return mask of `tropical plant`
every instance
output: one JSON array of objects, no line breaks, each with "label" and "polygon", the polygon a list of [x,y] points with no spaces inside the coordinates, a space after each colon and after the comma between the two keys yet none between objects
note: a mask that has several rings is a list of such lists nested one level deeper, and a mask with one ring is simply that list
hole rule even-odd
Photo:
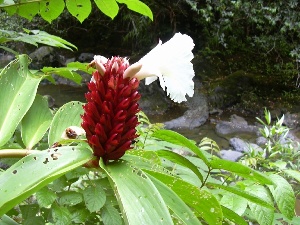
[{"label": "tropical plant", "polygon": [[[1,221],[10,224],[45,224],[49,223],[60,224],[209,224],[217,225],[224,223],[245,224],[249,221],[256,221],[260,224],[271,224],[277,220],[276,213],[281,213],[286,221],[298,221],[294,216],[295,197],[291,185],[279,174],[265,174],[242,164],[221,159],[211,154],[218,150],[216,143],[206,138],[200,144],[200,148],[192,141],[173,131],[164,130],[158,125],[152,125],[143,113],[139,114],[139,127],[133,128],[137,122],[135,114],[138,110],[135,100],[131,105],[127,99],[134,100],[139,98],[136,88],[138,81],[135,77],[143,77],[156,74],[162,80],[162,75],[156,68],[154,74],[146,70],[150,62],[155,64],[155,59],[162,65],[160,54],[164,48],[169,48],[170,43],[158,46],[137,64],[129,65],[126,59],[115,57],[109,60],[98,55],[90,65],[97,68],[89,85],[90,92],[86,96],[88,103],[84,107],[82,102],[70,102],[62,106],[53,116],[44,97],[35,94],[44,73],[33,74],[28,70],[29,60],[26,55],[19,55],[16,60],[3,69],[0,75],[0,102],[1,108],[0,133],[0,158],[22,157],[0,173],[0,207]],[[191,87],[188,85],[181,89],[170,89],[169,94],[175,101],[181,101]],[[165,83],[169,88],[178,76],[170,74]],[[182,44],[182,40],[191,41],[185,36],[179,34],[173,38]],[[181,148],[186,154],[180,155],[172,150]],[[178,59],[175,53],[165,60]],[[177,66],[183,68],[181,64],[169,63],[169,66]],[[182,61],[190,61],[190,55],[179,53],[188,57]],[[48,146],[43,150],[43,137]],[[127,144],[138,136],[132,146]],[[187,72],[192,64],[186,63]],[[183,48],[187,53],[191,50]],[[82,123],[85,133],[80,127]]]}]

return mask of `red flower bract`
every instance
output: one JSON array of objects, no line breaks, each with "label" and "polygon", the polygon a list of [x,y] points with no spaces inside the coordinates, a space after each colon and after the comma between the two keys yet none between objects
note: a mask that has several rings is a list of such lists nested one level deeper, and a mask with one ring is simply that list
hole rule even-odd
[{"label": "red flower bract", "polygon": [[86,137],[89,144],[92,148],[95,156],[103,158],[104,163],[106,163],[110,160],[117,160],[125,154],[125,151],[131,149],[131,143],[137,136],[135,127],[136,128],[138,121],[136,114],[139,110],[139,106],[137,102],[140,98],[140,95],[137,90],[140,82],[135,78],[123,78],[123,75],[129,64],[126,59],[119,57],[114,57],[103,64],[105,71],[104,75],[101,75],[98,70],[93,73],[93,77],[91,81],[88,85],[89,92],[85,95],[87,102],[83,107],[85,112],[82,116],[83,121],[81,125],[86,132]]}]

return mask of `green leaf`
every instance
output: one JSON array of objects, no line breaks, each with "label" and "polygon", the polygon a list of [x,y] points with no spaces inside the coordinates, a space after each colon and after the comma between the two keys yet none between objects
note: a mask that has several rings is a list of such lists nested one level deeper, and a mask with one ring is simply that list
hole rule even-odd
[{"label": "green leaf", "polygon": [[193,152],[200,158],[204,161],[206,165],[209,165],[209,161],[208,160],[201,151],[198,147],[185,137],[182,135],[177,133],[177,132],[169,130],[158,130],[154,132],[152,136],[168,142],[188,148]]},{"label": "green leaf", "polygon": [[30,73],[28,67],[30,60],[27,55],[19,55],[16,60],[13,61],[9,64],[1,71],[0,76],[0,116],[0,146],[2,146],[12,137],[15,130],[18,125],[32,104],[34,100],[36,93],[38,85],[42,77],[37,77]]},{"label": "green leaf", "polygon": [[0,174],[0,193],[2,193],[0,196],[0,216],[41,188],[67,172],[82,165],[93,158],[92,152],[86,148],[75,146],[66,146],[33,153],[21,159],[5,171]]},{"label": "green leaf", "polygon": [[129,9],[136,12],[148,17],[153,21],[153,15],[151,10],[147,5],[140,1],[136,0],[117,0],[117,2],[126,4]]},{"label": "green leaf", "polygon": [[264,200],[257,197],[253,194],[251,192],[251,194],[247,192],[240,189],[234,187],[221,185],[219,184],[211,183],[207,183],[207,186],[211,187],[218,188],[225,190],[229,192],[245,198],[246,199],[252,202],[268,208],[273,209],[274,209],[273,205]]},{"label": "green leaf", "polygon": [[[248,204],[252,213],[260,225],[271,225],[274,217],[274,209],[268,208],[270,207],[265,207],[260,204],[255,203],[253,202],[249,202]],[[255,184],[247,186],[245,190],[250,193],[267,202],[271,205],[273,202],[271,197],[267,189],[260,185],[256,185]]]},{"label": "green leaf", "polygon": [[70,127],[71,126],[81,126],[82,119],[81,119],[80,115],[84,114],[83,113],[82,103],[77,101],[74,101],[67,103],[60,108],[59,109],[54,116],[50,127],[48,141],[49,146],[51,146],[56,142],[60,141],[62,139],[61,137],[66,128]]},{"label": "green leaf", "polygon": [[0,224],[3,225],[19,225],[19,223],[18,223],[14,220],[8,216],[6,215],[2,215],[4,216],[0,217]]},{"label": "green leaf", "polygon": [[167,159],[173,162],[188,168],[194,172],[202,183],[203,183],[203,177],[201,173],[200,173],[198,169],[194,164],[184,157],[174,152],[166,150],[158,150],[160,151],[156,151],[156,152],[159,156]]},{"label": "green leaf", "polygon": [[163,183],[155,178],[151,176],[150,177],[151,179],[154,184],[160,193],[167,205],[177,217],[183,224],[190,225],[197,224],[197,225],[201,224],[197,217],[196,217],[192,211],[184,202],[173,190]]},{"label": "green leaf", "polygon": [[44,207],[46,208],[50,206],[55,200],[57,196],[56,195],[56,194],[47,187],[44,187],[36,192],[36,195],[37,201],[40,207]]},{"label": "green leaf", "polygon": [[114,0],[94,0],[97,6],[104,14],[108,16],[112,19],[118,14],[119,8],[119,7],[116,1]]},{"label": "green leaf", "polygon": [[91,4],[90,0],[66,0],[66,4],[68,11],[82,23],[89,15],[91,12],[92,7]]},{"label": "green leaf", "polygon": [[95,212],[100,210],[104,205],[106,200],[106,196],[104,191],[102,187],[101,188],[101,183],[97,182],[95,182],[93,183],[82,191],[85,204],[87,208],[90,212]]},{"label": "green leaf", "polygon": [[65,191],[60,193],[59,192],[59,196],[58,203],[61,205],[67,205],[71,206],[76,205],[82,202],[83,202],[83,195],[81,193],[74,191]]},{"label": "green leaf", "polygon": [[150,179],[145,173],[129,163],[125,161],[119,160],[119,161],[110,163],[106,167],[101,160],[100,165],[105,171],[109,177],[112,186],[119,203],[126,224],[165,224],[163,225],[173,224],[170,214],[162,197]]},{"label": "green leaf", "polygon": [[55,204],[52,208],[52,215],[54,222],[55,225],[69,225],[71,220],[71,214],[68,209],[68,208],[60,206],[59,206]]},{"label": "green leaf", "polygon": [[72,222],[73,222],[77,224],[85,224],[85,223],[87,219],[90,215],[90,212],[85,208],[78,209],[78,208],[76,205],[75,208],[76,206],[75,210],[71,212],[71,218]]},{"label": "green leaf", "polygon": [[238,196],[234,194],[228,193],[225,194],[220,201],[220,204],[230,210],[231,210],[237,214],[241,216],[245,211],[247,207],[247,202],[248,202],[245,198]]},{"label": "green leaf", "polygon": [[40,7],[40,3],[38,2],[30,2],[32,3],[20,4],[17,8],[17,9],[16,13],[21,16],[31,21],[34,16],[39,12]]},{"label": "green leaf", "polygon": [[212,160],[210,161],[211,167],[211,168],[216,169],[226,170],[234,173],[240,176],[247,178],[253,179],[258,181],[262,184],[273,184],[269,177],[255,170],[240,163],[234,162],[227,160],[221,159],[217,157],[214,156]]},{"label": "green leaf", "polygon": [[120,214],[117,209],[112,206],[108,204],[101,209],[101,214],[102,220],[104,225],[118,225],[122,224],[122,220]]},{"label": "green leaf", "polygon": [[291,177],[295,179],[299,182],[300,182],[300,172],[295,170],[284,170],[282,171]]},{"label": "green leaf", "polygon": [[243,225],[248,225],[248,223],[242,218],[244,217],[242,217],[233,211],[223,206],[222,205],[222,210],[224,217],[228,219],[234,223],[234,224]]},{"label": "green leaf", "polygon": [[270,185],[268,186],[274,198],[281,213],[289,219],[292,220],[292,219],[295,215],[294,210],[295,212],[295,205],[296,201],[292,187],[287,180],[286,180],[282,177],[276,174],[270,174],[269,176],[275,184],[276,185]]},{"label": "green leaf", "polygon": [[65,7],[65,5],[64,0],[49,0],[45,1],[41,1],[40,4],[40,11],[41,17],[45,20],[50,23],[60,15],[63,11]]},{"label": "green leaf", "polygon": [[40,70],[43,72],[47,75],[51,75],[54,74],[68,79],[73,81],[78,84],[81,84],[82,77],[77,73],[73,71],[77,71],[78,69],[79,68],[65,67],[58,68],[50,67],[44,67]]},{"label": "green leaf", "polygon": [[22,218],[25,220],[32,217],[35,217],[36,215],[39,211],[39,206],[36,204],[32,204],[28,205],[20,205],[20,209],[22,214]]},{"label": "green leaf", "polygon": [[197,212],[208,224],[215,225],[221,225],[223,216],[220,204],[217,200],[212,194],[205,190],[199,189],[198,187],[184,181],[180,179],[164,174],[148,170],[144,170],[149,174],[159,180],[173,190],[183,201]]},{"label": "green leaf", "polygon": [[36,95],[35,99],[31,107],[28,111],[24,117],[21,122],[21,133],[23,142],[25,145],[27,149],[32,149],[33,146],[40,141],[48,129],[51,123],[53,117],[50,108],[49,110],[47,99],[46,99],[40,95]]}]

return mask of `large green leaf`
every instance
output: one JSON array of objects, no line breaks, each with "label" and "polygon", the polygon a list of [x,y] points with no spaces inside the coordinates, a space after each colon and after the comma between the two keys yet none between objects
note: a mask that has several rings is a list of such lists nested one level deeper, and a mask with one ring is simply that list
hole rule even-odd
[{"label": "large green leaf", "polygon": [[[17,9],[17,13],[21,16],[29,20],[33,20],[32,19],[39,11],[39,9],[40,7],[38,2],[32,2],[30,3],[18,5],[20,6]],[[23,1],[20,2],[24,2],[24,0]]]},{"label": "large green leaf", "polygon": [[201,182],[202,184],[203,182],[203,177],[201,173],[200,173],[198,169],[194,164],[184,157],[174,152],[166,150],[158,150],[160,151],[156,151],[156,152],[159,156],[167,159],[173,162],[190,169],[191,170],[195,173]]},{"label": "large green leaf", "polygon": [[60,108],[59,109],[56,113],[52,121],[49,132],[48,142],[49,146],[51,146],[56,142],[60,141],[62,139],[61,137],[63,133],[66,129],[67,128],[71,126],[79,126],[80,128],[82,121],[80,115],[84,114],[83,113],[82,103],[77,101],[74,101],[67,103]]},{"label": "large green leaf", "polygon": [[114,188],[115,194],[119,202],[119,205],[122,211],[124,220],[125,220],[126,224],[165,224],[163,225],[173,224],[170,214],[166,205],[162,197],[149,177],[142,171],[136,167],[125,161],[119,160],[119,161],[111,163],[106,166],[100,161],[101,166],[106,172],[109,177]]},{"label": "large green leaf", "polygon": [[263,184],[273,184],[269,177],[255,170],[240,163],[234,162],[227,160],[221,159],[217,157],[212,157],[214,158],[210,161],[211,167],[211,168],[216,169],[226,170],[234,173],[240,176],[247,178],[253,179],[258,181]]},{"label": "large green leaf", "polygon": [[255,203],[262,206],[272,209],[274,209],[273,205],[264,199],[262,199],[251,193],[237,188],[235,187],[222,185],[214,183],[207,183],[207,186],[211,187],[218,188],[225,190],[231,193],[235,194],[244,198],[250,201],[251,202]]},{"label": "large green leaf", "polygon": [[170,188],[166,185],[162,183],[162,182],[151,176],[150,177],[151,179],[154,184],[159,191],[160,193],[167,205],[182,223],[187,225],[191,225],[195,224],[200,225],[201,223],[192,211],[176,193]]},{"label": "large green leaf", "polygon": [[166,185],[176,193],[183,201],[197,212],[208,224],[213,225],[221,225],[223,217],[221,207],[217,199],[209,192],[205,190],[199,189],[199,187],[193,185],[180,179],[161,173],[148,170],[144,170],[149,174],[159,180]]},{"label": "large green leaf", "polygon": [[230,193],[226,193],[226,195],[223,195],[222,199],[220,201],[221,205],[225,207],[230,210],[234,211],[237,214],[241,216],[245,211],[246,210],[248,201],[244,198]]},{"label": "large green leaf", "polygon": [[90,0],[66,0],[66,6],[69,12],[75,17],[82,23],[89,15],[91,12],[92,7],[91,4]]},{"label": "large green leaf", "polygon": [[[252,202],[248,202],[248,204],[253,215],[256,219],[260,225],[268,225],[272,224],[274,216],[274,209],[268,208],[270,207],[265,207],[260,204],[259,204]],[[267,189],[264,186],[258,185],[253,184],[246,187],[246,191],[252,194],[265,201],[269,204],[273,204],[272,198],[270,194]]]},{"label": "large green leaf", "polygon": [[63,11],[65,7],[64,0],[48,0],[44,1],[41,1],[40,4],[40,14],[42,18],[50,23],[60,15]]},{"label": "large green leaf", "polygon": [[117,2],[126,4],[129,9],[136,12],[146,16],[153,20],[153,15],[151,10],[147,5],[142,2],[138,0],[117,0]]},{"label": "large green leaf", "polygon": [[54,74],[68,79],[73,81],[78,84],[82,84],[81,83],[82,78],[78,73],[74,72],[78,70],[78,68],[74,67],[64,67],[60,68],[48,67],[44,67],[40,70],[43,72],[47,75],[51,75]]},{"label": "large green leaf", "polygon": [[269,176],[275,184],[276,185],[270,185],[268,186],[274,198],[281,213],[289,219],[292,220],[292,219],[295,215],[294,210],[295,212],[295,205],[296,201],[292,187],[284,178],[276,174],[271,174]]},{"label": "large green leaf", "polygon": [[28,67],[30,60],[27,55],[19,55],[17,59],[13,61],[1,71],[0,76],[0,132],[0,146],[2,146],[12,137],[15,130],[18,125],[34,101],[38,85],[42,77],[37,77],[30,73]]},{"label": "large green leaf", "polygon": [[299,182],[300,182],[300,172],[295,170],[287,169],[289,170],[283,170],[284,174],[285,173]]},{"label": "large green leaf", "polygon": [[233,222],[235,223],[233,224],[244,225],[248,225],[248,224],[241,216],[237,214],[233,211],[223,206],[222,205],[222,210],[224,217],[228,219]]},{"label": "large green leaf", "polygon": [[13,207],[47,184],[69,171],[82,165],[92,158],[92,152],[86,148],[75,146],[67,146],[65,147],[55,148],[33,153],[21,159],[5,171],[0,174],[0,181],[1,185],[0,188],[0,216],[7,212]]},{"label": "large green leaf", "polygon": [[89,186],[82,191],[83,193],[83,197],[87,208],[91,213],[94,212],[99,211],[104,205],[106,200],[106,196],[104,191],[102,187],[100,182],[96,181],[92,183],[94,184]]},{"label": "large green leaf", "polygon": [[97,6],[104,14],[108,16],[112,19],[118,14],[119,8],[119,7],[116,1],[114,0],[94,0]]},{"label": "large green leaf", "polygon": [[32,149],[33,146],[40,141],[48,129],[51,123],[52,119],[52,114],[50,108],[49,110],[47,99],[39,95],[36,95],[36,97],[31,107],[28,111],[24,117],[21,122],[21,131],[23,143],[24,143],[27,149]]},{"label": "large green leaf", "polygon": [[208,160],[201,151],[198,147],[185,137],[182,135],[177,133],[177,132],[169,130],[158,130],[154,132],[152,136],[171,143],[185,147],[186,147],[196,154],[196,155],[204,161],[206,165],[209,165],[209,161]]}]

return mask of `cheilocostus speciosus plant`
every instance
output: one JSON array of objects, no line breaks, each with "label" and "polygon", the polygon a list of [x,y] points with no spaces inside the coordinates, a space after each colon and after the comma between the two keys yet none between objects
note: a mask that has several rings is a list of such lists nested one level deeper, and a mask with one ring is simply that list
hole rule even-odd
[{"label": "cheilocostus speciosus plant", "polygon": [[102,158],[106,164],[109,160],[117,160],[125,154],[125,151],[131,149],[132,141],[137,137],[136,128],[138,121],[136,114],[139,110],[138,101],[141,97],[138,91],[139,81],[145,79],[145,84],[150,84],[158,78],[161,86],[168,94],[172,100],[179,103],[186,100],[186,95],[192,97],[194,92],[194,83],[192,79],[194,76],[193,66],[191,62],[193,55],[192,50],[194,46],[192,38],[187,35],[176,33],[173,38],[162,45],[161,40],[158,45],[140,60],[136,63],[129,65],[129,61],[125,58],[119,57],[112,57],[111,60],[97,54],[89,65],[97,69],[88,85],[89,91],[86,95],[87,103],[84,107],[84,113],[82,116],[83,123],[81,124],[85,131],[87,140],[97,158]]}]

